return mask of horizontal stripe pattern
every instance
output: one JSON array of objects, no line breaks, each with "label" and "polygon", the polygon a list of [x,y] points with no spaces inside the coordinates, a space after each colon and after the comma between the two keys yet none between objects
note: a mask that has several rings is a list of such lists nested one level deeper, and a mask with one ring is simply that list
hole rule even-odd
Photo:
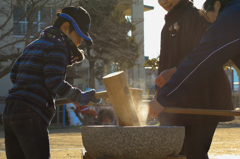
[{"label": "horizontal stripe pattern", "polygon": [[47,37],[41,37],[26,47],[24,51],[21,55],[16,61],[12,69],[10,74],[10,78],[13,84],[14,84],[13,88],[9,91],[9,95],[6,97],[6,101],[19,101],[25,103],[32,108],[37,112],[50,124],[55,112],[54,100],[57,94],[62,97],[66,97],[75,102],[78,101],[81,95],[81,91],[77,88],[73,88],[70,84],[65,81],[67,63],[68,55],[67,48],[58,40]]}]

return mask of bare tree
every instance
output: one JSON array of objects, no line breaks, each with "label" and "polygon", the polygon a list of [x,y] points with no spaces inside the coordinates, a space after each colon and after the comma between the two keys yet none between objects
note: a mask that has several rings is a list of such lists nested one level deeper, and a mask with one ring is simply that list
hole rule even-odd
[{"label": "bare tree", "polygon": [[[20,54],[21,52],[17,52],[13,49],[16,44],[23,43],[24,47],[28,45],[32,41],[39,37],[39,34],[44,27],[52,24],[56,17],[56,10],[63,8],[64,6],[76,4],[76,0],[0,0],[0,17],[1,15],[0,28],[1,32],[0,33],[0,52],[1,56],[0,61],[0,78],[1,78],[10,72],[12,66],[15,60]],[[5,66],[1,64],[5,61],[9,61],[9,65]]]},{"label": "bare tree", "polygon": [[[90,87],[94,88],[95,86],[94,78],[102,79],[104,66],[109,64],[111,62],[118,64],[118,68],[123,69],[128,68],[134,65],[136,60],[139,56],[138,51],[139,46],[135,40],[135,36],[129,36],[128,33],[135,30],[135,25],[132,24],[131,21],[126,19],[124,14],[120,11],[116,7],[120,0],[78,0],[78,4],[82,6],[90,13],[92,20],[90,36],[94,39],[94,44],[92,48],[87,47],[83,45],[81,46],[85,51],[85,55],[90,64],[90,79],[89,81]],[[25,47],[32,41],[36,39],[39,35],[39,27],[42,29],[46,26],[51,24],[54,19],[51,12],[46,11],[46,8],[57,10],[67,5],[75,3],[77,0],[74,1],[68,0],[0,0],[0,13],[3,18],[0,22],[0,30],[1,28],[0,37],[1,41],[0,46],[0,54],[3,55],[0,60],[0,78],[10,72],[14,60],[19,56],[20,52],[16,52],[15,44],[23,43]],[[20,35],[15,34],[16,30],[23,26],[21,21],[24,21],[25,27],[24,33]],[[5,66],[1,65],[1,61],[9,61],[9,65]],[[42,15],[44,8],[47,14]],[[44,26],[41,25],[44,20]],[[35,31],[37,27],[38,31]]]},{"label": "bare tree", "polygon": [[90,32],[91,37],[94,39],[94,44],[91,48],[84,45],[80,48],[84,49],[86,58],[89,62],[90,68],[90,75],[89,84],[91,88],[95,88],[95,78],[101,81],[104,71],[104,66],[109,64],[111,62],[117,63],[122,70],[134,66],[135,62],[139,55],[138,50],[139,45],[137,43],[134,36],[130,36],[128,33],[135,30],[135,26],[131,21],[126,19],[122,11],[119,11],[116,6],[120,2],[117,0],[106,0],[102,1],[90,0],[80,0],[79,3],[82,6],[88,11],[91,16],[92,20]]}]

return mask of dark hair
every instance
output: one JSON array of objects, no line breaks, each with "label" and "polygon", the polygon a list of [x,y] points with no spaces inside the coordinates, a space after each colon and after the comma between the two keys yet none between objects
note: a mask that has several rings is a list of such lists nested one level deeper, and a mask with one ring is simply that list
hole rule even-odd
[{"label": "dark hair", "polygon": [[216,1],[220,1],[218,0],[206,0],[203,5],[203,10],[208,11],[214,11],[214,5]]},{"label": "dark hair", "polygon": [[59,16],[62,12],[62,10],[58,10],[57,13],[57,18],[53,25],[55,27],[59,29],[61,28],[59,27],[61,27],[63,23],[68,22],[69,24],[69,31],[70,33],[75,30],[70,20],[66,19],[67,18],[59,17]]},{"label": "dark hair", "polygon": [[221,3],[221,7],[219,11],[220,13],[222,11],[227,4],[231,1],[233,0],[206,0],[204,4],[203,5],[203,10],[208,11],[214,11],[214,5],[216,1],[219,1]]}]

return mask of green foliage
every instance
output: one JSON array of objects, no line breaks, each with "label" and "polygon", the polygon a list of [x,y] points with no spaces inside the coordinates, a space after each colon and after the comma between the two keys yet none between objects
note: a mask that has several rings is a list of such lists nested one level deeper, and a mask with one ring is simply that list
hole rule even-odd
[{"label": "green foliage", "polygon": [[160,58],[156,57],[158,58],[147,59],[149,60],[145,61],[145,67],[151,67],[151,70],[154,70],[152,71],[156,70],[159,64],[159,60],[158,59]]}]

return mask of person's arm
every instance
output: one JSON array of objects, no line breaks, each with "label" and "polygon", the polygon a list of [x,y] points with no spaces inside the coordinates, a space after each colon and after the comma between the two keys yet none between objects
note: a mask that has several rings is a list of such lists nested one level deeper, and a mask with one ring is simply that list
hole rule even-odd
[{"label": "person's arm", "polygon": [[76,88],[71,85],[66,81],[65,80],[65,73],[67,65],[67,55],[68,57],[67,49],[62,45],[56,45],[58,46],[54,46],[51,48],[51,52],[46,55],[44,63],[44,67],[45,83],[48,89],[52,92],[62,97],[67,98],[74,102],[79,102],[82,104],[86,104],[91,101],[98,103],[100,101],[94,98],[95,90],[90,91],[86,92],[82,92],[80,89]]},{"label": "person's arm", "polygon": [[67,66],[67,54],[68,56],[67,49],[63,46],[59,45],[51,47],[51,52],[50,52],[46,55],[44,63],[44,68],[45,82],[48,89],[54,93],[59,95],[62,97],[68,98],[74,102],[77,102],[79,97],[81,96],[81,92],[79,89],[72,87],[69,83],[65,81],[65,74]]},{"label": "person's arm", "polygon": [[239,49],[240,43],[240,30],[238,29],[240,25],[240,21],[237,20],[240,15],[239,11],[236,10],[231,13],[221,13],[213,24],[209,28],[203,38],[201,42],[193,52],[189,54],[185,60],[180,65],[177,70],[166,84],[162,87],[160,95],[157,97],[157,101],[163,106],[167,106],[169,102],[175,99],[183,94],[193,87],[202,82],[212,75],[216,70],[229,60],[235,56],[240,53]]}]

